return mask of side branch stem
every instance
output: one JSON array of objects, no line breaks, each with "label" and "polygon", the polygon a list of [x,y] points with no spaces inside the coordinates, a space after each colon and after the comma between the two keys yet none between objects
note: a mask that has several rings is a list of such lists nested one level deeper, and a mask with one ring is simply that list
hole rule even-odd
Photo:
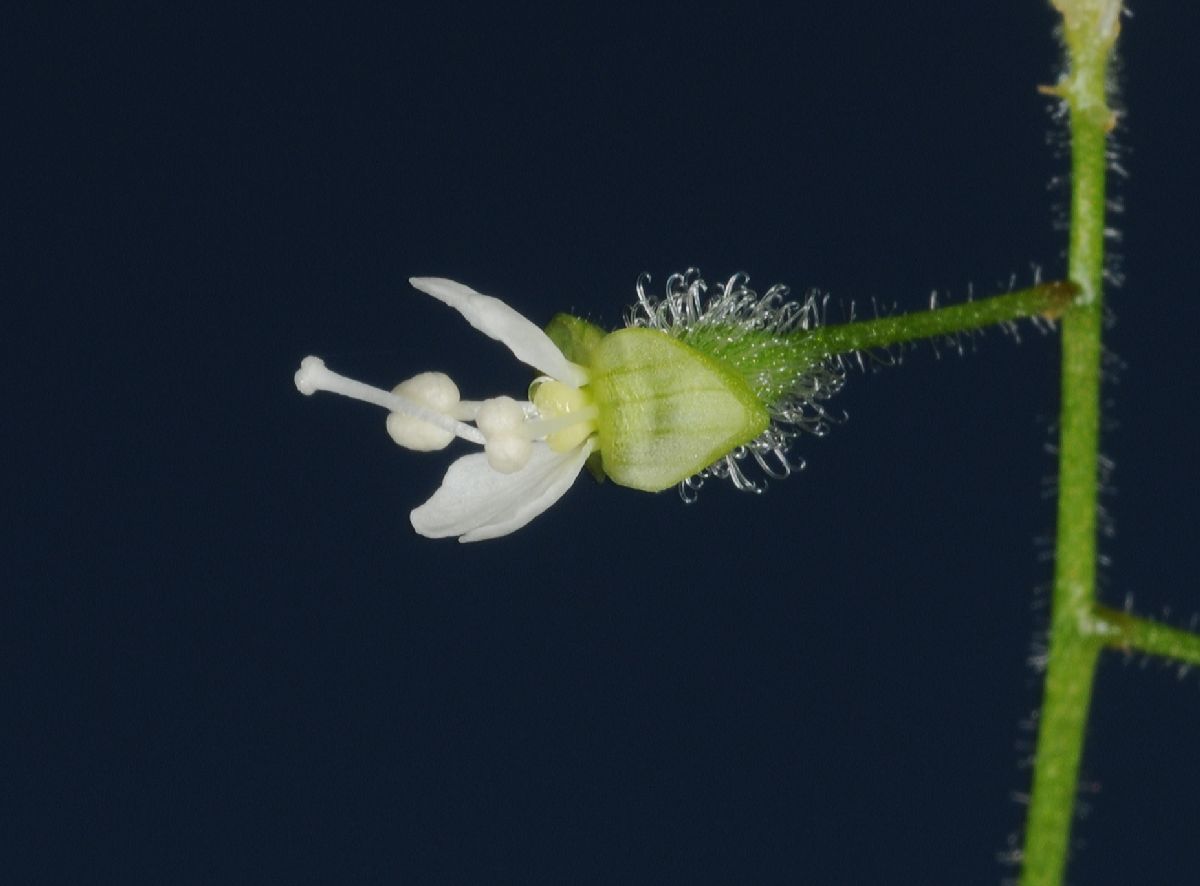
[{"label": "side branch stem", "polygon": [[866,351],[915,340],[949,336],[1019,319],[1038,316],[1051,320],[1063,314],[1069,307],[1078,290],[1069,282],[1052,282],[1002,295],[956,305],[895,316],[822,327],[793,334],[794,356],[799,359],[817,360],[834,355]]},{"label": "side branch stem", "polygon": [[1200,665],[1200,635],[1127,613],[1098,606],[1096,615],[1111,628],[1106,633],[1107,644],[1110,648],[1127,651],[1135,651],[1168,659],[1184,665]]}]

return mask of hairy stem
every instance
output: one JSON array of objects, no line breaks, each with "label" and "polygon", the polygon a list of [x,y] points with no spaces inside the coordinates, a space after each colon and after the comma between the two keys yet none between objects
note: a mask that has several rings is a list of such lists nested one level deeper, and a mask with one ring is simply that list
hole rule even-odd
[{"label": "hairy stem", "polygon": [[1072,283],[1052,282],[999,296],[931,310],[838,325],[825,326],[794,334],[793,355],[799,359],[820,359],[828,356],[869,350],[920,339],[938,338],[1028,317],[1039,316],[1050,319],[1063,315],[1078,291]]},{"label": "hairy stem", "polygon": [[1113,0],[1055,0],[1063,16],[1070,69],[1054,91],[1067,102],[1070,114],[1072,187],[1070,216],[1069,279],[1079,287],[1081,296],[1062,318],[1062,364],[1055,575],[1047,669],[1034,764],[1034,773],[1021,876],[1023,886],[1051,886],[1061,883],[1066,867],[1086,722],[1098,657],[1106,633],[1095,613],[1097,478],[1099,434],[1099,394],[1105,218],[1106,146],[1113,119],[1106,102],[1106,74],[1121,5]]},{"label": "hairy stem", "polygon": [[1097,607],[1097,616],[1112,627],[1107,636],[1107,645],[1111,648],[1126,651],[1134,651],[1169,659],[1184,665],[1200,665],[1200,635],[1105,607]]}]

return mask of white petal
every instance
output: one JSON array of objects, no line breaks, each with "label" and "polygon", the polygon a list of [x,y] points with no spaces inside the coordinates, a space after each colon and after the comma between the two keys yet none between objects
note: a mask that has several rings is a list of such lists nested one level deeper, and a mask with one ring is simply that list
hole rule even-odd
[{"label": "white petal", "polygon": [[473,327],[506,345],[519,360],[552,377],[577,387],[587,383],[587,372],[566,358],[545,332],[501,300],[481,294],[462,284],[444,278],[428,277],[415,277],[408,280],[413,286],[459,311]]},{"label": "white petal", "polygon": [[451,465],[441,485],[431,498],[410,513],[411,523],[419,534],[433,538],[459,536],[461,542],[483,540],[508,534],[522,527],[557,501],[574,482],[595,444],[592,438],[579,447],[564,454],[554,453],[545,443],[535,443],[529,463],[517,473],[501,474],[489,467],[485,454],[477,453],[460,458]]}]

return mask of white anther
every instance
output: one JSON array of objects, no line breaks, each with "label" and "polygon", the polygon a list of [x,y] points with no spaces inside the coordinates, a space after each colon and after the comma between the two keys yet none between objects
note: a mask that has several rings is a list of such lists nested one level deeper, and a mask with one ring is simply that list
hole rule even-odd
[{"label": "white anther", "polygon": [[532,444],[525,427],[526,415],[523,406],[510,397],[504,396],[483,401],[477,413],[476,425],[486,438],[485,451],[489,465],[497,472],[507,474],[516,472],[528,464],[532,451]]},{"label": "white anther", "polygon": [[486,400],[480,407],[476,416],[476,425],[489,440],[494,436],[517,435],[525,420],[525,410],[513,399],[506,396]]},{"label": "white anther", "polygon": [[423,372],[397,385],[392,392],[412,399],[444,414],[449,414],[460,400],[459,390],[453,381],[446,374],[438,372]]},{"label": "white anther", "polygon": [[386,421],[386,430],[396,444],[415,451],[429,452],[443,449],[455,438],[454,434],[412,416],[394,412],[388,415]]},{"label": "white anther", "polygon": [[491,468],[499,473],[508,474],[517,472],[527,464],[532,454],[532,443],[528,438],[518,433],[511,431],[493,434],[489,434],[485,447],[486,457]]},{"label": "white anther", "polygon": [[[425,372],[407,380],[393,388],[393,394],[404,397],[444,415],[452,416],[455,407],[459,401],[459,391],[453,381],[443,373]],[[435,451],[445,448],[454,438],[454,433],[408,414],[394,412],[388,415],[386,425],[388,433],[398,445],[418,451]]]}]

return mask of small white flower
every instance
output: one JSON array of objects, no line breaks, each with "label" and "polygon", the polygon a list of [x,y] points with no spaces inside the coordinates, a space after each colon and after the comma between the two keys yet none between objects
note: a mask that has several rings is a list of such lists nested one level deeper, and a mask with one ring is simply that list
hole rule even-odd
[{"label": "small white flower", "polygon": [[785,302],[786,288],[775,285],[760,298],[739,274],[706,295],[707,285],[696,271],[670,276],[663,300],[646,296],[643,276],[638,283],[639,304],[623,328],[608,332],[580,318],[558,313],[544,331],[502,302],[444,278],[412,278],[412,285],[459,311],[475,328],[506,345],[518,359],[540,372],[524,401],[502,396],[480,401],[461,400],[458,387],[445,374],[424,372],[386,392],[329,372],[316,356],[304,359],[294,381],[303,394],[325,389],[386,407],[388,433],[397,444],[420,452],[442,449],[458,436],[484,449],[451,465],[435,495],[411,513],[412,526],[422,535],[472,541],[510,534],[550,507],[572,485],[586,462],[596,476],[633,489],[654,493],[677,485],[689,502],[707,477],[728,478],[738,490],[761,492],[766,484],[749,477],[740,466],[751,458],[770,478],[784,478],[803,464],[789,459],[787,445],[800,430],[822,434],[830,417],[821,404],[841,387],[841,369],[802,344],[817,321],[817,304],[811,297],[802,303]]},{"label": "small white flower", "polygon": [[519,529],[555,503],[574,482],[595,445],[596,409],[581,388],[588,382],[588,370],[570,361],[541,329],[500,300],[479,293],[459,283],[440,278],[410,278],[411,285],[459,311],[473,327],[504,344],[521,361],[543,373],[534,396],[539,405],[504,397],[481,401],[461,401],[455,383],[442,373],[422,373],[386,392],[330,372],[318,357],[306,357],[295,377],[296,388],[307,395],[323,389],[388,408],[387,430],[397,444],[420,451],[442,449],[456,436],[484,446],[484,452],[467,455],[452,463],[435,495],[410,514],[415,531],[428,537],[457,537],[462,543],[497,537]]}]

